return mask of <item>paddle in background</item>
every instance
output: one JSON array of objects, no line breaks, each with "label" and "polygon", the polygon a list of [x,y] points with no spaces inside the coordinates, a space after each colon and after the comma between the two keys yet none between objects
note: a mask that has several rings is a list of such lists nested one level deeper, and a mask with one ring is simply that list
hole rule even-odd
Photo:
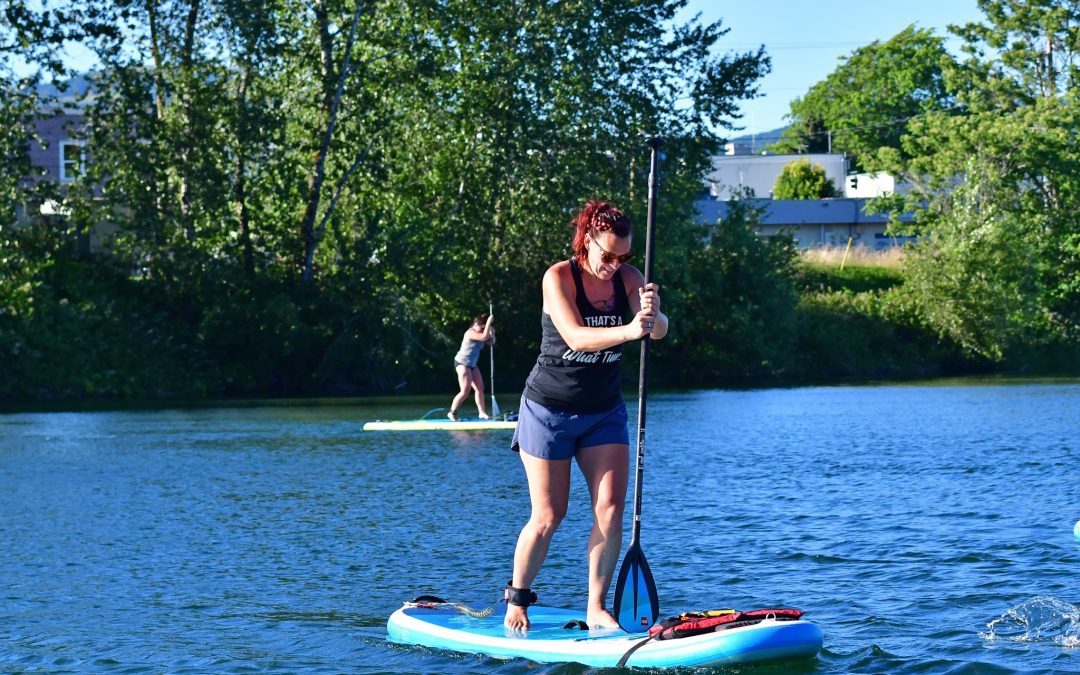
[{"label": "paddle in background", "polygon": [[[491,391],[492,410],[491,415],[494,419],[501,414],[496,400],[494,380],[494,339],[489,347],[490,365],[490,373],[489,384]],[[489,299],[489,317],[493,315],[493,303]],[[492,325],[492,330],[495,328]]]},{"label": "paddle in background", "polygon": [[[637,435],[637,449],[632,538],[617,579],[614,597],[614,614],[621,627],[628,632],[643,632],[659,620],[659,601],[655,583],[651,571],[640,546],[640,521],[644,464],[648,359],[651,337],[647,334],[641,341]],[[651,152],[648,182],[648,196],[644,280],[647,285],[652,279],[656,201],[659,180],[658,175],[659,150],[663,145],[663,139],[654,137],[645,140]]]}]

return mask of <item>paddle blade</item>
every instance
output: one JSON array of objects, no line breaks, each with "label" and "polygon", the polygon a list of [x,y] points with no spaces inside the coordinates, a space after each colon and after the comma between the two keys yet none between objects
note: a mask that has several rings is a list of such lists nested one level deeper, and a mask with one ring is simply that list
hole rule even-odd
[{"label": "paddle blade", "polygon": [[500,414],[500,410],[493,392],[492,397],[492,416],[497,418]]},{"label": "paddle blade", "polygon": [[659,601],[655,583],[651,571],[638,543],[634,541],[627,552],[620,570],[616,585],[614,599],[614,614],[622,629],[632,633],[643,632],[659,620]]}]

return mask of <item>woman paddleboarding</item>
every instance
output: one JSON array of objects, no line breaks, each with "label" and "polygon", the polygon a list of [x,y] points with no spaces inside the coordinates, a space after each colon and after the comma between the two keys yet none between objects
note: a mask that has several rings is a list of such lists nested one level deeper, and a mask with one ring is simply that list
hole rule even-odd
[{"label": "woman paddleboarding", "polygon": [[475,401],[480,419],[489,419],[485,406],[484,383],[478,364],[480,352],[486,343],[493,345],[495,340],[492,315],[488,313],[481,313],[474,318],[470,326],[463,335],[461,345],[454,359],[455,371],[458,379],[459,391],[453,399],[447,417],[452,421],[458,421],[457,411],[469,396],[470,389],[475,392]]},{"label": "woman paddleboarding", "polygon": [[530,628],[527,607],[537,599],[531,588],[547,554],[551,539],[566,513],[569,499],[571,461],[575,458],[589,488],[594,520],[588,544],[589,583],[586,622],[590,627],[618,628],[618,621],[607,608],[606,598],[621,548],[623,519],[629,470],[628,414],[620,392],[622,344],[648,336],[658,340],[668,333],[668,319],[661,311],[658,285],[646,284],[642,272],[630,264],[633,233],[628,216],[607,201],[589,201],[573,219],[572,259],[553,264],[544,274],[541,348],[537,361],[527,380],[512,446],[519,453],[528,481],[532,514],[520,533],[515,550],[513,575],[504,592],[508,606],[503,625],[516,631]]}]

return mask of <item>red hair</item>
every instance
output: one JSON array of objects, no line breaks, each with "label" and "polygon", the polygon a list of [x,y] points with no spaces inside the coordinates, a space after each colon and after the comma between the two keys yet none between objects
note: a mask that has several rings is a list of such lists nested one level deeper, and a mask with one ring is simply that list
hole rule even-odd
[{"label": "red hair", "polygon": [[620,210],[608,202],[600,200],[590,200],[585,205],[574,217],[570,224],[574,227],[574,234],[572,242],[572,249],[574,257],[583,264],[587,256],[587,250],[584,236],[606,231],[610,231],[619,238],[629,237],[631,233],[631,224],[629,218]]}]

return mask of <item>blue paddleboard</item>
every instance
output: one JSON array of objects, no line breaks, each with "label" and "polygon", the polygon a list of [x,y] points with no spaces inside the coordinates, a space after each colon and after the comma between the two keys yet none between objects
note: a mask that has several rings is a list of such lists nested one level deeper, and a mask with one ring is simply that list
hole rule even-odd
[{"label": "blue paddleboard", "polygon": [[[620,629],[581,629],[564,627],[585,617],[579,611],[535,605],[529,608],[530,630],[521,632],[511,631],[503,627],[503,615],[499,611],[485,618],[474,618],[457,610],[450,604],[407,603],[390,616],[387,625],[388,639],[393,642],[503,658],[524,658],[539,662],[575,662],[594,667],[615,667],[629,650],[648,638],[648,633],[627,633]],[[823,633],[816,624],[802,620],[779,620],[768,618],[758,623],[677,639],[647,641],[631,654],[625,666],[658,668],[688,666],[711,666],[813,657],[823,645]]]}]

